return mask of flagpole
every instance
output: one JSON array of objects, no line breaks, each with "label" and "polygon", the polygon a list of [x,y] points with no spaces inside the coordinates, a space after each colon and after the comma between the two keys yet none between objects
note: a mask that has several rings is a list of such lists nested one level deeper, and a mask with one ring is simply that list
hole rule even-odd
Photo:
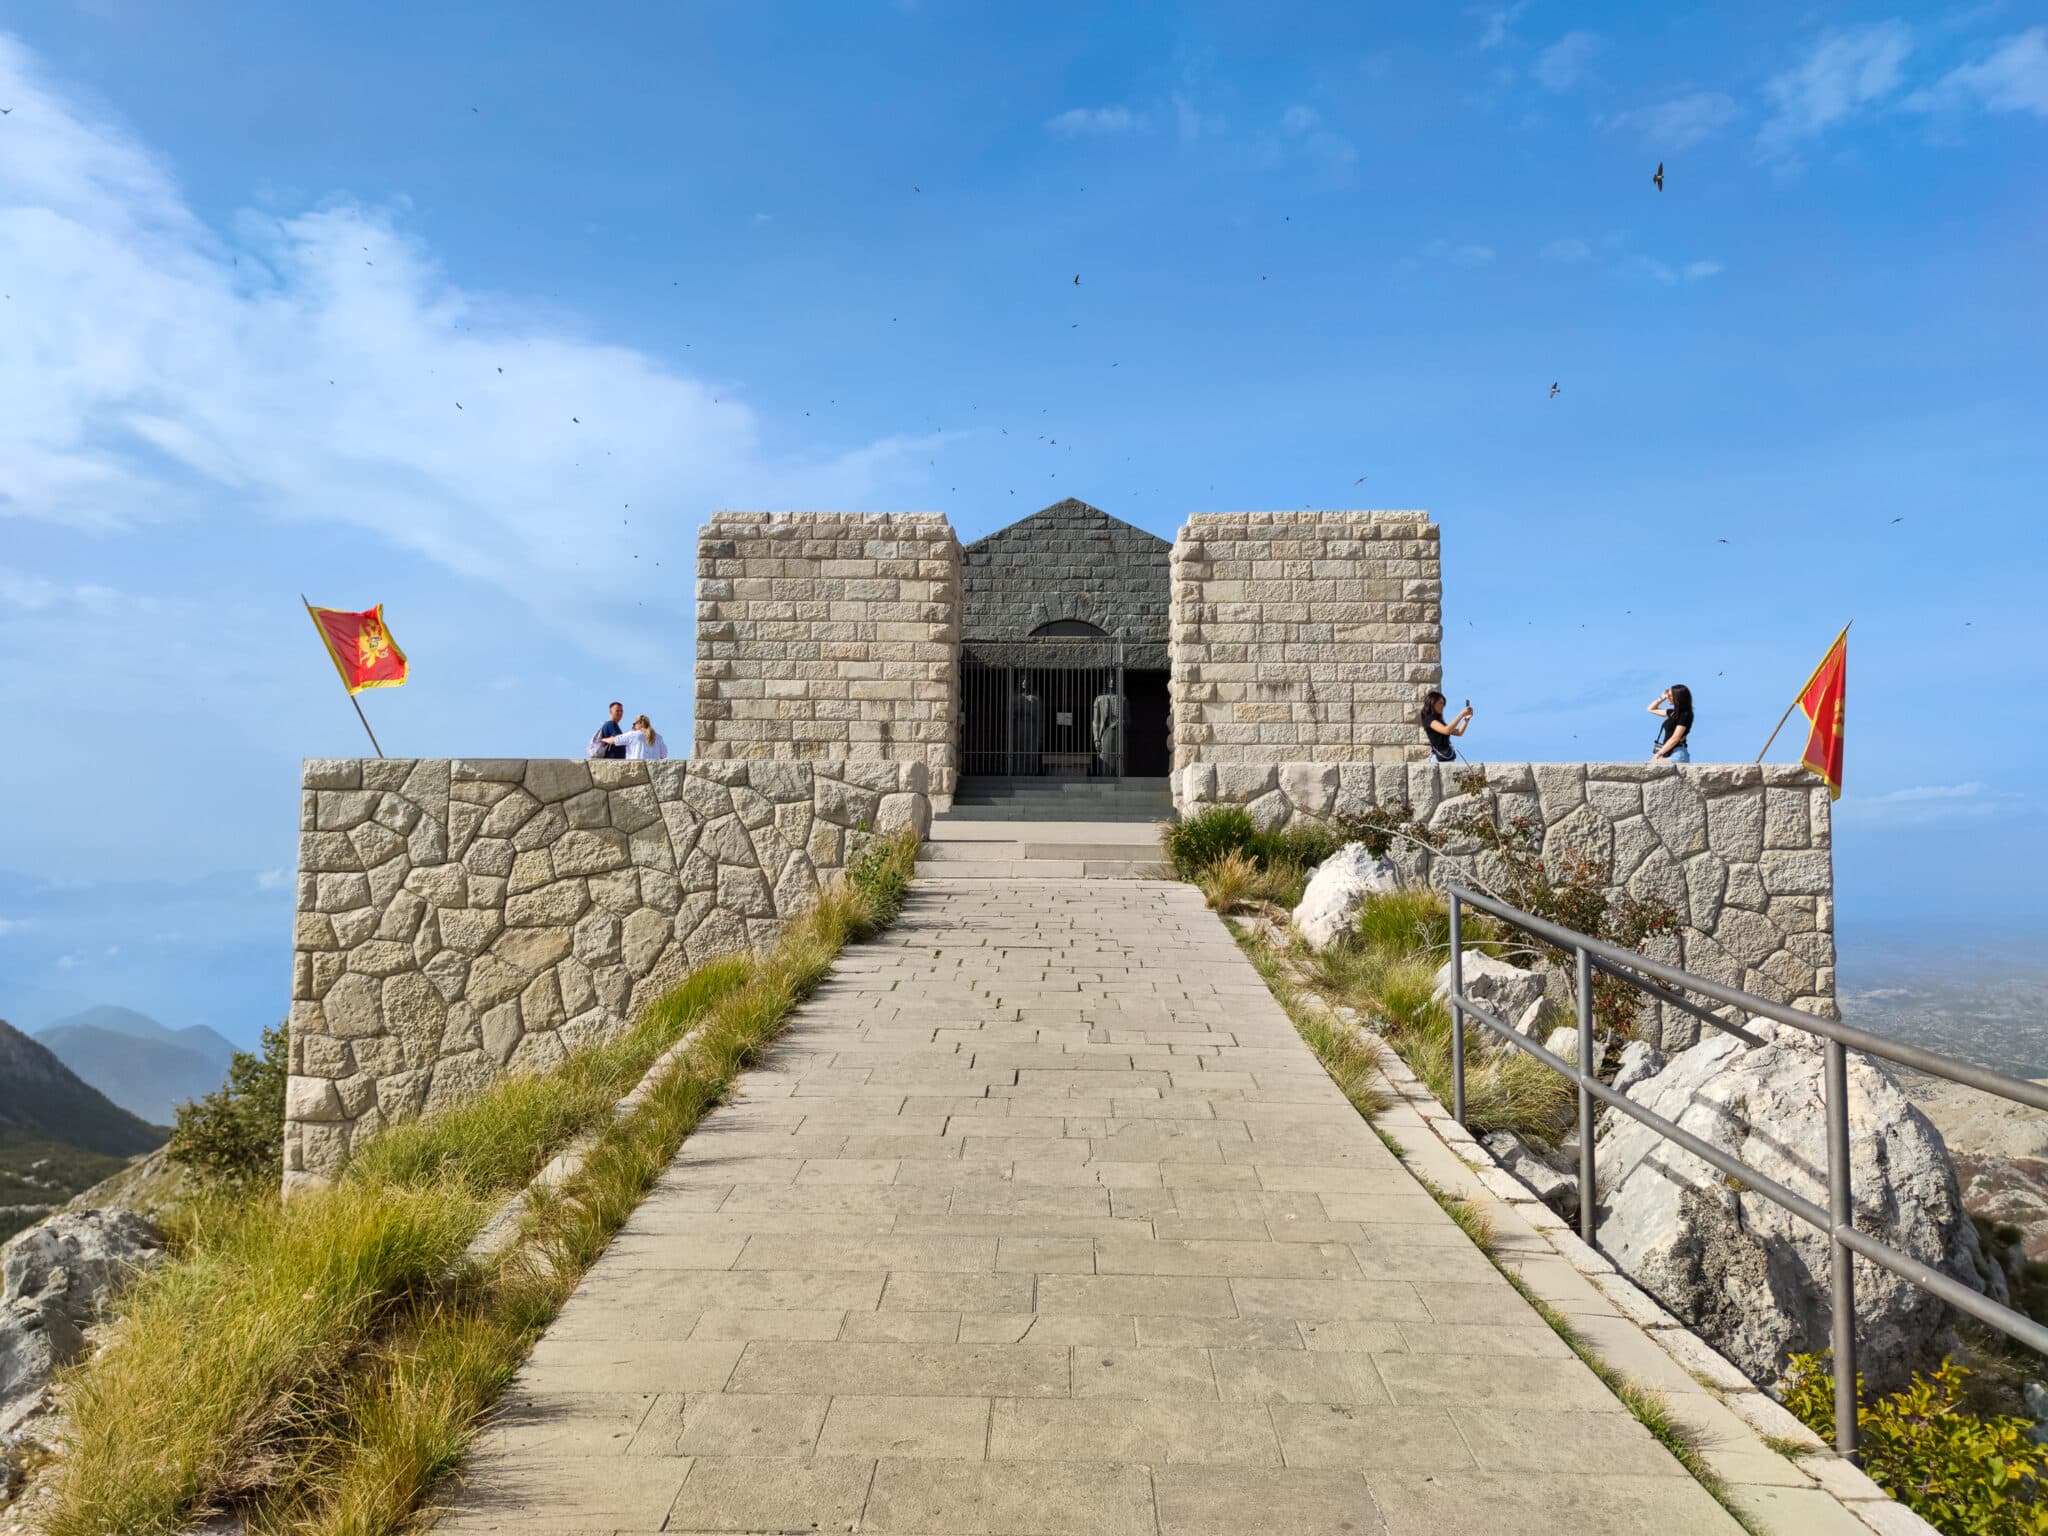
[{"label": "flagpole", "polygon": [[[1811,685],[1813,678],[1809,677],[1807,684],[1803,686],[1783,715],[1764,746],[1757,755],[1755,762],[1760,764],[1792,712],[1799,704],[1805,693],[1806,687]],[[1832,643],[1828,649],[1827,655],[1832,655],[1834,648],[1845,638],[1849,628],[1853,626],[1852,619],[1838,635],[1836,642]],[[1823,665],[1827,659],[1824,654]]]},{"label": "flagpole", "polygon": [[[353,691],[348,690],[344,679],[345,691],[380,760],[385,757],[373,731],[369,726],[367,720]],[[316,628],[322,634],[323,643],[327,644],[332,656],[332,643],[327,638],[325,630],[321,628],[309,602],[302,592],[301,600]]]}]

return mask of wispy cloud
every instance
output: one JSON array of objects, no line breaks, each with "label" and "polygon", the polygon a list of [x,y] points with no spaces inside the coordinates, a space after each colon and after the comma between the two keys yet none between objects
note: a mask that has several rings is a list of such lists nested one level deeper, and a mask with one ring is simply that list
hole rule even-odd
[{"label": "wispy cloud", "polygon": [[[611,528],[563,509],[597,506],[856,503],[882,464],[910,451],[893,438],[831,451],[768,453],[761,420],[732,383],[689,377],[633,347],[593,339],[575,318],[461,285],[414,230],[404,202],[372,207],[340,195],[281,213],[245,214],[226,232],[199,219],[161,160],[130,133],[73,100],[17,41],[0,34],[0,104],[11,106],[0,170],[0,271],[7,273],[9,342],[0,352],[0,521],[15,516],[111,533],[146,516],[217,520],[245,516],[355,526],[452,571],[510,592],[551,623],[574,613],[577,641],[596,653],[647,656],[646,638],[587,618],[635,554],[688,567],[690,529]],[[0,590],[7,608],[51,617],[93,601],[93,590],[8,573]]]},{"label": "wispy cloud", "polygon": [[1404,258],[1398,263],[1399,271],[1414,272],[1428,266],[1440,267],[1446,265],[1468,270],[1482,268],[1494,262],[1497,254],[1493,247],[1480,242],[1455,242],[1440,237],[1427,243],[1415,254]]},{"label": "wispy cloud", "polygon": [[1724,269],[1718,260],[1700,259],[1676,265],[1644,254],[1632,254],[1623,259],[1618,270],[1625,275],[1648,279],[1664,286],[1672,286],[1704,280],[1719,275]]},{"label": "wispy cloud", "polygon": [[1984,817],[2011,810],[2027,797],[1972,781],[1954,784],[1909,787],[1873,795],[1848,794],[1835,806],[1835,817],[1846,821],[1890,825],[1908,825],[1945,820]]},{"label": "wispy cloud", "polygon": [[1322,126],[1320,113],[1308,106],[1299,104],[1288,107],[1282,114],[1281,125],[1284,135],[1298,142],[1302,151],[1320,164],[1326,173],[1340,180],[1347,177],[1357,161],[1357,150],[1350,140]]},{"label": "wispy cloud", "polygon": [[1501,46],[1509,40],[1513,25],[1527,8],[1527,0],[1517,0],[1517,3],[1504,6],[1487,7],[1471,10],[1466,13],[1481,21],[1481,32],[1476,45],[1482,51],[1488,51]]},{"label": "wispy cloud", "polygon": [[1049,119],[1045,127],[1053,136],[1065,139],[1117,135],[1145,127],[1146,118],[1121,105],[1094,108],[1074,108]]},{"label": "wispy cloud", "polygon": [[1573,89],[1585,78],[1602,46],[1602,40],[1592,32],[1576,30],[1567,33],[1539,53],[1533,67],[1533,74],[1543,86],[1555,93],[1564,93]]},{"label": "wispy cloud", "polygon": [[0,918],[0,936],[31,930],[38,926],[36,919],[24,919]]},{"label": "wispy cloud", "polygon": [[1901,21],[1889,20],[1853,28],[1832,30],[1819,37],[1800,64],[1771,78],[1764,88],[1776,108],[1758,131],[1758,149],[1769,159],[1791,155],[1799,145],[1891,95],[1902,84],[1904,63],[1915,44],[1911,29]]},{"label": "wispy cloud", "polygon": [[2037,26],[2003,40],[1984,60],[1950,71],[1933,86],[1910,95],[1903,104],[1911,110],[1927,112],[1959,111],[1974,108],[1996,113],[2021,112],[2048,118],[2048,26]]},{"label": "wispy cloud", "polygon": [[1708,139],[1732,123],[1741,113],[1733,97],[1718,91],[1694,90],[1655,103],[1622,111],[1596,121],[1612,130],[1630,132],[1662,155],[1680,152]]},{"label": "wispy cloud", "polygon": [[1577,264],[1590,261],[1594,254],[1592,246],[1586,241],[1576,238],[1564,238],[1551,241],[1543,247],[1541,253],[1544,259],[1564,264]]},{"label": "wispy cloud", "polygon": [[255,884],[259,890],[273,890],[283,888],[290,878],[290,873],[285,869],[281,867],[256,873]]}]

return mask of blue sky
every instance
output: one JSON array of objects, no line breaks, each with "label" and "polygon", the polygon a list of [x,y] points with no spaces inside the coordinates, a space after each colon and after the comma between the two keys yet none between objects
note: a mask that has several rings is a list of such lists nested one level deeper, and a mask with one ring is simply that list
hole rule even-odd
[{"label": "blue sky", "polygon": [[364,700],[389,751],[410,755],[576,753],[612,696],[688,740],[694,531],[714,507],[942,509],[969,539],[1070,494],[1166,536],[1197,509],[1426,507],[1444,527],[1447,689],[1476,703],[1473,756],[1634,759],[1648,749],[1647,699],[1671,680],[1696,688],[1698,757],[1748,759],[1844,619],[1855,618],[1838,872],[1844,929],[1974,914],[2048,931],[2048,896],[2013,879],[2048,857],[2039,779],[2047,467],[2048,11],[2036,3],[1951,8],[1047,6],[298,7],[16,0],[0,36],[0,478],[0,1014],[26,1026],[105,1000],[246,1038],[285,1009],[298,757],[359,752],[361,733],[296,602],[386,606],[416,681]]}]

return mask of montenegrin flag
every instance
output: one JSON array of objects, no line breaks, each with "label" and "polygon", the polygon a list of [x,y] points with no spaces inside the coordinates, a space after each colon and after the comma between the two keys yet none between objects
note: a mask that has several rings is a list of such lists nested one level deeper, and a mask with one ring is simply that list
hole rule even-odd
[{"label": "montenegrin flag", "polygon": [[1803,765],[1826,782],[1833,800],[1841,798],[1842,782],[1846,672],[1846,628],[1830,648],[1800,694],[1798,705],[1811,723],[1811,732],[1802,759]]},{"label": "montenegrin flag", "polygon": [[381,604],[362,613],[307,606],[309,613],[350,695],[365,689],[398,686],[407,682],[408,664],[405,655],[392,638],[384,622]]}]

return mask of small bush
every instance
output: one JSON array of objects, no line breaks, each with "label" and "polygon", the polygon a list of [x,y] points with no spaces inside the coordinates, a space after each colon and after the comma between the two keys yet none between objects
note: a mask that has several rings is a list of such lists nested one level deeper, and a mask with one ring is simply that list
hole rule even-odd
[{"label": "small bush", "polygon": [[1162,849],[1180,879],[1190,881],[1227,853],[1247,851],[1258,833],[1248,813],[1238,805],[1209,806],[1192,816],[1167,824],[1162,831]]},{"label": "small bush", "polygon": [[262,1031],[262,1053],[234,1052],[224,1086],[196,1101],[180,1105],[166,1151],[169,1159],[194,1172],[204,1183],[220,1188],[239,1189],[278,1185],[282,1179],[283,1128],[288,1074],[288,1030],[282,1024]]},{"label": "small bush", "polygon": [[[1930,1376],[1917,1374],[1905,1389],[1872,1401],[1864,1397],[1859,1376],[1858,1432],[1863,1470],[1885,1490],[1939,1530],[1954,1536],[2037,1536],[2048,1531],[2048,1450],[2029,1439],[2030,1422],[2018,1417],[1979,1417],[1965,1407],[1971,1371],[1949,1360]],[[1829,1354],[1793,1356],[1784,1389],[1785,1406],[1817,1433],[1832,1441],[1835,1430],[1834,1391]]]}]

